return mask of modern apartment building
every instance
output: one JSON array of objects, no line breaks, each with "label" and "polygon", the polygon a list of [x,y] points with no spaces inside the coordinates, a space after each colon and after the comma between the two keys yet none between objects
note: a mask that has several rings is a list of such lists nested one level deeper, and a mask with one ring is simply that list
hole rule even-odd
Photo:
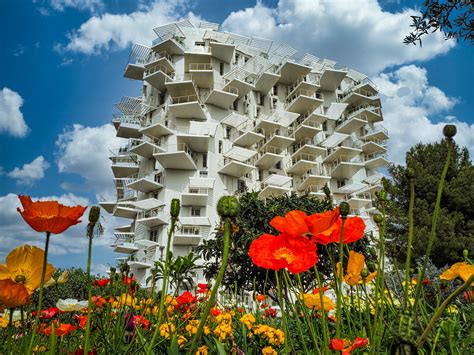
[{"label": "modern apartment building", "polygon": [[365,219],[369,229],[373,227],[371,217],[375,210],[371,202],[375,191],[381,189],[379,168],[388,165],[386,155],[388,133],[380,123],[383,119],[376,86],[363,74],[340,66],[333,61],[306,54],[299,56],[296,50],[286,44],[219,31],[218,24],[203,22],[196,26],[186,20],[153,29],[157,37],[150,46],[134,44],[123,76],[143,83],[142,94],[137,97],[124,97],[116,106],[120,113],[113,118],[117,136],[124,139],[124,146],[110,155],[117,194],[115,201],[102,201],[101,206],[114,216],[124,218],[124,226],[116,229],[115,251],[123,254],[143,287],[154,261],[163,257],[169,220],[170,199],[179,198],[182,205],[178,228],[172,240],[172,249],[175,256],[186,254],[203,240],[210,238],[218,219],[215,207],[219,197],[245,190],[257,190],[262,198],[288,193],[309,194],[324,198],[322,187],[327,183],[336,202],[347,201],[355,214]]}]

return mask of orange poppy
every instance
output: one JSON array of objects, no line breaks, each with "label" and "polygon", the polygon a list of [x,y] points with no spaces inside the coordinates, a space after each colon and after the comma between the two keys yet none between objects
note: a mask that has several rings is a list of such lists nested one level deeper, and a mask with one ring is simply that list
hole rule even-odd
[{"label": "orange poppy", "polygon": [[[348,244],[356,241],[360,239],[364,235],[365,227],[365,223],[359,216],[354,216],[346,219],[344,226],[344,233],[343,240],[344,244]],[[320,244],[325,245],[331,243],[339,243],[340,239],[342,224],[342,220],[340,217],[330,228],[325,231],[318,234],[313,234],[312,241],[316,242]]]},{"label": "orange poppy", "polygon": [[6,308],[14,308],[28,304],[30,300],[30,296],[28,291],[24,285],[17,283],[10,279],[0,280],[0,304]]},{"label": "orange poppy", "polygon": [[[364,268],[365,262],[365,256],[352,250],[350,252],[349,259],[347,265],[346,273],[343,277],[344,282],[350,286],[354,286],[362,282],[367,283],[374,279],[376,275],[376,271],[363,278],[361,274]],[[340,263],[337,263],[336,267],[338,276],[340,271]]]},{"label": "orange poppy", "polygon": [[254,264],[263,268],[271,269],[276,271],[286,267],[290,272],[295,274],[306,271],[313,266],[318,260],[317,249],[316,245],[306,238],[301,236],[292,238],[282,234],[278,236],[268,234],[264,234],[252,242],[248,253]]},{"label": "orange poppy", "polygon": [[352,342],[348,339],[339,339],[337,338],[331,339],[329,347],[330,350],[340,351],[343,355],[349,355],[354,349],[365,347],[368,343],[368,339],[364,338],[357,337],[354,341],[355,342]]},{"label": "orange poppy", "polygon": [[318,292],[318,294],[301,294],[300,297],[303,301],[307,308],[314,310],[320,310],[324,307],[325,312],[328,312],[335,309],[335,305],[334,304],[330,298],[324,295],[323,296],[323,301],[321,304],[321,296]]},{"label": "orange poppy", "polygon": [[[70,324],[65,324],[63,323],[58,326],[55,325],[55,327],[54,332],[55,336],[61,336],[66,335],[79,328]],[[42,324],[41,327],[40,332],[45,334],[47,335],[51,335],[52,333],[52,326],[46,327],[45,328],[45,324]]]},{"label": "orange poppy", "polygon": [[[470,276],[474,274],[474,265],[469,264],[466,262],[460,262],[453,264],[449,269],[445,271],[439,276],[441,280],[449,281],[453,280],[458,277],[460,277],[465,283],[470,277]],[[474,286],[474,282],[470,285]]]},{"label": "orange poppy", "polygon": [[[25,287],[29,294],[32,294],[41,285],[42,268],[44,257],[44,250],[34,246],[25,245],[12,250],[6,258],[6,265],[0,264],[0,280],[10,279],[12,281]],[[51,264],[47,264],[45,276],[45,280],[49,280],[54,272],[54,268]]]},{"label": "orange poppy", "polygon": [[19,198],[23,206],[23,212],[20,208],[16,208],[27,224],[33,229],[38,232],[49,232],[55,234],[61,233],[73,225],[80,223],[80,219],[87,207],[79,206],[72,207],[63,205],[55,201],[39,201],[33,202],[29,196],[24,196],[20,195]]}]

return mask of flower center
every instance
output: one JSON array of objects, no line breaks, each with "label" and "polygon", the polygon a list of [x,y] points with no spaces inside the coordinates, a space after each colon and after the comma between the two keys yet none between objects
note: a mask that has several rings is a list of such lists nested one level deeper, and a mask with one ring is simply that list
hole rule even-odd
[{"label": "flower center", "polygon": [[287,263],[291,263],[296,259],[294,253],[289,249],[285,247],[284,247],[277,249],[274,253],[274,257],[277,259],[285,259]]},{"label": "flower center", "polygon": [[24,284],[26,281],[26,277],[22,275],[17,275],[15,278],[15,282],[18,283]]}]

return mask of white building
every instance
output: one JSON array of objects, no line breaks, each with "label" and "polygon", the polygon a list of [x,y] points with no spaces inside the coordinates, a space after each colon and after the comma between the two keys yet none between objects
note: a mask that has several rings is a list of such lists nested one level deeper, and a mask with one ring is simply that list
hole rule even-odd
[{"label": "white building", "polygon": [[215,209],[218,198],[244,189],[259,190],[262,198],[294,191],[301,194],[307,193],[325,198],[321,188],[328,183],[336,202],[348,201],[354,213],[363,217],[371,229],[372,200],[375,191],[381,189],[379,173],[375,170],[388,164],[385,154],[388,132],[378,123],[383,120],[377,88],[365,75],[338,65],[334,62],[307,54],[297,59],[297,51],[285,44],[218,31],[218,24],[201,23],[196,27],[186,20],[153,29],[157,36],[150,47],[138,44],[134,45],[124,74],[127,78],[143,82],[143,93],[138,97],[125,97],[116,105],[120,113],[113,120],[118,136],[125,139],[123,147],[110,155],[117,193],[117,201],[102,201],[101,206],[115,216],[124,218],[125,226],[116,229],[115,251],[129,256],[127,261],[143,286],[154,261],[163,257],[169,218],[170,199],[179,198],[182,204],[179,227],[172,241],[172,249],[175,256],[186,254],[203,240],[210,237],[218,219]]}]

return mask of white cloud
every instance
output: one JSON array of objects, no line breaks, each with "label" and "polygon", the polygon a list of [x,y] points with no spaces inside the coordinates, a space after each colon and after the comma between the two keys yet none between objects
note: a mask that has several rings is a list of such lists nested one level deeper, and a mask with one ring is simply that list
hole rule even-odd
[{"label": "white cloud", "polygon": [[430,35],[423,41],[423,47],[403,45],[403,38],[410,32],[411,16],[417,14],[416,10],[408,9],[395,13],[383,11],[377,0],[344,1],[306,0],[280,0],[276,8],[270,8],[259,2],[253,7],[231,13],[222,24],[224,30],[250,36],[265,37],[280,42],[284,42],[304,53],[308,52],[322,58],[328,58],[370,75],[378,74],[386,68],[415,61],[428,60],[438,55],[446,53],[455,45],[455,41],[445,41],[441,33]]},{"label": "white cloud", "polygon": [[39,156],[30,163],[24,164],[22,168],[15,167],[11,172],[7,173],[7,176],[17,180],[17,183],[23,185],[31,185],[36,181],[43,178],[45,170],[49,168],[50,164],[45,160],[43,156]]},{"label": "white cloud", "polygon": [[62,12],[67,8],[74,8],[83,11],[89,11],[94,13],[103,9],[104,8],[104,4],[102,0],[50,0],[49,3],[50,7],[54,10]]},{"label": "white cloud", "polygon": [[394,163],[403,164],[405,160],[405,154],[411,147],[420,142],[426,143],[437,141],[442,138],[442,131],[445,124],[456,124],[458,131],[455,140],[461,146],[467,146],[472,156],[474,152],[474,125],[457,120],[454,116],[442,116],[439,121],[433,122],[432,116],[450,110],[459,100],[448,96],[437,87],[430,86],[426,69],[413,65],[409,65],[387,74],[381,74],[373,80],[378,86],[382,98],[384,119],[383,125],[388,129],[390,135],[389,144],[389,157]]},{"label": "white cloud", "polygon": [[110,150],[120,147],[124,141],[115,136],[116,132],[112,124],[95,127],[86,127],[76,124],[60,134],[56,142],[58,149],[58,156],[57,163],[59,172],[77,174],[84,178],[87,185],[91,192],[100,193],[104,193],[113,189],[113,177],[108,157],[110,154]]},{"label": "white cloud", "polygon": [[27,134],[29,129],[24,120],[23,114],[20,109],[23,104],[23,98],[16,92],[6,87],[4,87],[0,92],[0,132],[6,132],[14,136],[19,137],[23,137]]},{"label": "white cloud", "polygon": [[114,14],[106,13],[99,16],[94,16],[81,25],[79,28],[68,35],[69,41],[65,46],[60,45],[55,48],[60,51],[64,51],[63,50],[88,54],[99,54],[102,50],[119,49],[124,49],[134,42],[149,43],[156,37],[152,29],[158,26],[178,20],[181,16],[180,13],[185,7],[188,1],[186,0],[156,0],[150,4],[140,6],[138,10],[129,14]]}]

